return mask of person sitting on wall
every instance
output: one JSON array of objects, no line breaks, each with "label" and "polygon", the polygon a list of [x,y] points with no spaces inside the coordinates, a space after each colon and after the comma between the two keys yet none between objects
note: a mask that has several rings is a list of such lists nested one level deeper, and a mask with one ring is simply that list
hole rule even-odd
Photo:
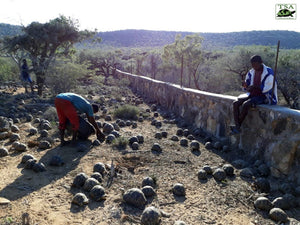
[{"label": "person sitting on wall", "polygon": [[61,141],[62,146],[68,143],[64,139],[65,132],[67,120],[72,124],[73,134],[72,140],[72,144],[74,144],[78,136],[80,123],[79,115],[77,114],[77,110],[80,114],[85,113],[89,121],[95,129],[97,137],[102,143],[105,139],[105,136],[100,130],[94,118],[94,113],[99,112],[99,106],[95,104],[90,104],[86,99],[79,95],[72,93],[62,93],[57,95],[55,99],[55,105],[57,113],[59,120],[59,126]]},{"label": "person sitting on wall", "polygon": [[[233,111],[235,126],[231,126],[232,134],[239,134],[241,130],[242,123],[246,117],[250,108],[260,104],[269,104],[276,105],[278,100],[277,93],[277,86],[276,81],[274,87],[273,86],[274,77],[274,73],[272,69],[264,64],[263,63],[261,56],[257,55],[252,56],[250,61],[253,68],[248,72],[245,80],[242,84],[247,93],[239,96],[237,100],[233,102]],[[241,111],[239,110],[241,106]]]}]

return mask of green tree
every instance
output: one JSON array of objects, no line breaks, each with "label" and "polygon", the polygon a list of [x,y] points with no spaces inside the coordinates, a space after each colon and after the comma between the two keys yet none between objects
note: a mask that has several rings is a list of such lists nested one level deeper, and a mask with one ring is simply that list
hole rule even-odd
[{"label": "green tree", "polygon": [[69,92],[73,89],[75,89],[77,85],[79,80],[88,74],[88,71],[85,65],[73,63],[70,60],[66,59],[61,59],[59,60],[54,60],[56,61],[50,64],[49,70],[47,74],[46,81],[47,85],[51,88],[52,94],[56,94],[64,92]]},{"label": "green tree", "polygon": [[21,51],[25,51],[30,59],[32,63],[33,70],[36,76],[38,88],[38,94],[41,95],[45,81],[47,69],[57,56],[67,56],[74,53],[73,44],[89,38],[95,33],[87,31],[79,32],[76,22],[63,16],[59,17],[43,24],[38,22],[33,22],[28,26],[23,28],[23,34],[18,35],[11,37],[6,37],[3,42],[6,52],[17,55]]},{"label": "green tree", "polygon": [[146,75],[151,77],[152,79],[156,79],[159,72],[160,72],[160,68],[162,64],[162,60],[161,53],[158,51],[150,51],[147,55],[146,60],[145,58],[145,63],[144,70]]},{"label": "green tree", "polygon": [[105,78],[104,83],[107,84],[108,80],[109,77],[115,75],[116,69],[120,69],[121,65],[121,58],[123,53],[119,50],[105,51],[105,52],[98,50],[94,51],[89,51],[85,54],[81,53],[80,56],[80,61],[86,60],[89,65],[88,69],[93,70],[95,70],[96,75],[103,75]]},{"label": "green tree", "polygon": [[278,70],[277,76],[278,84],[278,88],[281,92],[285,100],[290,107],[296,109],[300,109],[300,51],[298,50],[287,50],[289,51],[284,51],[280,54],[278,62]]},{"label": "green tree", "polygon": [[19,69],[11,59],[4,57],[0,57],[0,81],[3,82],[17,79]]},{"label": "green tree", "polygon": [[[173,44],[167,45],[164,48],[163,58],[165,62],[177,65],[180,65],[180,85],[183,86],[183,79],[184,69],[187,69],[189,74],[189,80],[191,80],[191,74],[194,74],[200,64],[201,60],[201,45],[203,38],[201,37],[197,34],[191,34],[193,35],[189,35],[185,36],[182,40],[181,35],[177,35]],[[190,81],[189,84],[190,86]]]}]

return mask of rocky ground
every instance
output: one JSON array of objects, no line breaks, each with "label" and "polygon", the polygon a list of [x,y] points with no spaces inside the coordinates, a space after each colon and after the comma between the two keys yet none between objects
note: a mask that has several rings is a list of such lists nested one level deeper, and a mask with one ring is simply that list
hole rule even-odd
[{"label": "rocky ground", "polygon": [[[92,135],[88,141],[78,142],[76,146],[59,146],[56,114],[53,105],[53,98],[47,94],[42,98],[24,94],[21,87],[2,86],[0,97],[0,174],[0,224],[118,224],[215,224],[219,225],[238,224],[266,225],[271,224],[300,224],[299,188],[285,180],[279,180],[271,177],[267,166],[262,161],[249,158],[241,150],[229,148],[224,141],[217,140],[198,129],[192,129],[174,115],[166,112],[133,94],[129,89],[116,86],[105,86],[82,94],[101,105],[101,111],[96,114],[96,119],[106,133],[108,139],[103,143],[98,143]],[[113,112],[124,104],[135,105],[139,110],[138,117],[131,121],[114,118]],[[73,199],[77,193],[84,193],[84,199]],[[28,161],[24,155],[28,154],[37,160]],[[126,150],[120,145],[129,141]],[[119,134],[121,138],[111,143]]]}]

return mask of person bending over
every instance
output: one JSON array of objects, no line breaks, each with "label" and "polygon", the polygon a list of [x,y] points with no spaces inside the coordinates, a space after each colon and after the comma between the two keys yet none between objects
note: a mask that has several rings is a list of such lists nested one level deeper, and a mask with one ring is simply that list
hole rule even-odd
[{"label": "person bending over", "polygon": [[271,68],[264,65],[262,59],[259,55],[255,55],[251,57],[251,61],[252,69],[248,73],[245,80],[242,84],[244,88],[248,93],[242,95],[238,97],[238,100],[233,102],[233,112],[234,116],[235,126],[231,126],[232,134],[236,134],[240,133],[240,130],[242,123],[247,115],[250,108],[260,104],[269,104],[276,105],[278,100],[277,95],[277,86],[276,81],[274,87],[274,93],[273,90],[274,73]]},{"label": "person bending over", "polygon": [[97,138],[103,143],[105,136],[100,130],[94,118],[94,113],[99,111],[98,105],[94,104],[90,104],[86,99],[79,95],[72,93],[61,93],[56,96],[55,101],[55,105],[57,112],[59,120],[59,126],[61,142],[62,146],[68,143],[64,139],[67,119],[71,123],[73,132],[72,143],[74,144],[78,134],[79,126],[79,116],[77,112],[80,114],[85,113],[87,117],[89,122],[92,124],[96,131]]}]

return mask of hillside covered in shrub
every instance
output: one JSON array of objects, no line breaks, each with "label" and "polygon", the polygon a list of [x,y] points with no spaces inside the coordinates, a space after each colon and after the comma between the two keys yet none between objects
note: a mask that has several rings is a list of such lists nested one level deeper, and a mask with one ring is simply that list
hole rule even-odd
[{"label": "hillside covered in shrub", "polygon": [[[290,49],[296,49],[300,48],[300,33],[292,31],[249,31],[245,32],[214,33],[198,33],[204,38],[203,45],[204,48],[231,48],[235,46],[246,45],[257,45],[272,46],[276,45],[277,41],[281,40],[281,48]],[[162,31],[139,30],[118,30],[120,31],[99,32],[98,35],[102,40],[99,47],[103,46],[122,47],[161,47],[173,43],[176,35],[181,34],[183,38],[184,36],[193,34],[193,32]],[[22,31],[21,26],[17,26],[0,23],[0,38],[6,36],[15,35]],[[78,45],[78,47],[82,47],[82,45]]]}]

